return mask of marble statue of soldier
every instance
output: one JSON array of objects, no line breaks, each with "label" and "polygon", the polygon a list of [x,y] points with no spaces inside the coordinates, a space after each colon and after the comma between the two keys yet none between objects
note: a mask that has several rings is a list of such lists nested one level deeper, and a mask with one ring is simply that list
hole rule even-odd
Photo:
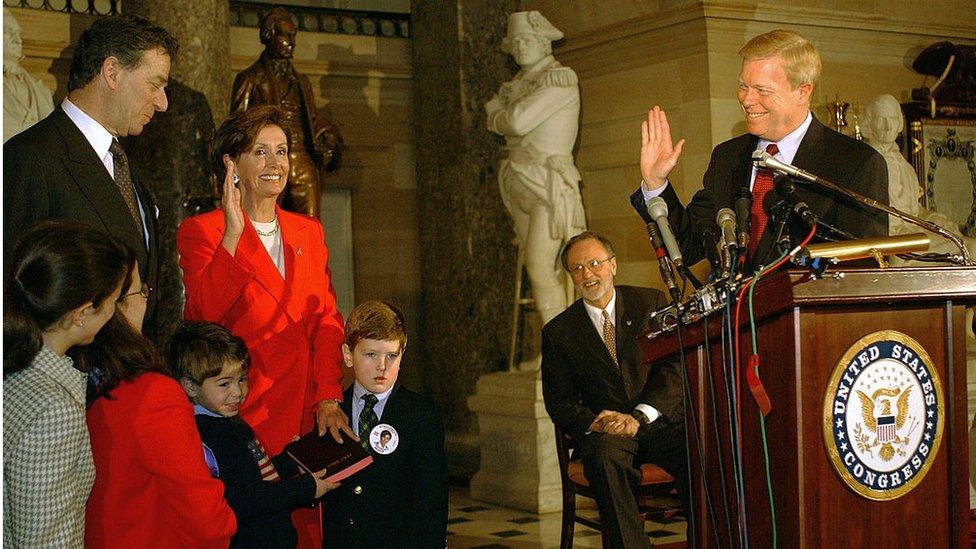
[{"label": "marble statue of soldier", "polygon": [[562,66],[553,56],[551,43],[564,35],[537,11],[510,13],[502,49],[513,56],[520,69],[513,79],[502,84],[498,92],[485,106],[489,130],[505,137],[506,158],[499,165],[499,180],[501,195],[514,223],[516,233],[525,255],[525,265],[536,310],[543,325],[564,310],[570,301],[571,286],[562,272],[559,259],[561,249],[566,241],[587,228],[579,187],[580,176],[571,153],[578,133],[580,102],[577,74],[570,68]]},{"label": "marble statue of soldier", "polygon": [[[959,226],[944,214],[922,208],[919,202],[920,187],[915,170],[901,153],[896,142],[898,136],[904,129],[905,123],[903,114],[897,99],[887,93],[873,98],[865,107],[860,129],[865,141],[883,156],[888,169],[889,202],[892,207],[934,223],[961,237]],[[889,231],[891,235],[923,232],[923,229],[895,217],[889,215]],[[928,235],[933,239],[928,251],[956,253],[956,246],[946,239],[933,234]],[[971,253],[976,253],[976,239],[963,237],[964,242]]]}]

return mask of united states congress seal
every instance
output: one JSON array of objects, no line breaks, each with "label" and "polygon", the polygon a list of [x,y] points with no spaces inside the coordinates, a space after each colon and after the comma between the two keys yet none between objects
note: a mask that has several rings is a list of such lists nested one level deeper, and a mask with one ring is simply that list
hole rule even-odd
[{"label": "united states congress seal", "polygon": [[945,418],[945,407],[941,380],[927,352],[917,341],[900,332],[887,330],[868,334],[852,345],[837,363],[825,391],[823,411],[823,436],[828,457],[838,474],[851,489],[866,498],[874,500],[891,500],[910,492],[922,481],[939,451]]}]

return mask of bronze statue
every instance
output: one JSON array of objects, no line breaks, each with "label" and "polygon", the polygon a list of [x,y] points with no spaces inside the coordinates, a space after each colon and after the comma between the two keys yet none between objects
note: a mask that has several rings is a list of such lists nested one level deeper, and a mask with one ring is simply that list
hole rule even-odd
[{"label": "bronze statue", "polygon": [[231,103],[231,112],[246,110],[252,106],[269,104],[281,107],[288,116],[286,131],[290,133],[291,145],[289,155],[290,167],[287,190],[281,195],[282,207],[288,210],[307,214],[318,218],[320,190],[319,183],[319,168],[330,170],[337,162],[342,139],[335,126],[317,114],[310,82],[307,76],[298,73],[291,64],[297,27],[290,13],[282,8],[277,7],[264,15],[260,23],[260,39],[265,48],[258,60],[237,75],[234,82]]}]

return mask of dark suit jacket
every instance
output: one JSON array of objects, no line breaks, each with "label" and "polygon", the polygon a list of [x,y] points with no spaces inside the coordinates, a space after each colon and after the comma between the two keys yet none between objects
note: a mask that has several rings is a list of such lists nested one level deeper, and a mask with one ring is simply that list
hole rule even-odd
[{"label": "dark suit jacket", "polygon": [[[750,183],[752,164],[751,156],[758,143],[758,137],[746,134],[720,144],[714,148],[702,186],[685,209],[681,204],[671,183],[661,196],[667,202],[670,222],[687,263],[691,265],[704,257],[704,248],[694,230],[695,224],[702,219],[714,220],[719,209],[732,206],[735,192]],[[888,204],[888,184],[887,167],[883,157],[868,145],[845,136],[826,127],[814,117],[794,157],[793,165],[882,203]],[[796,187],[798,196],[825,222],[859,237],[884,236],[888,234],[887,214],[866,208],[828,190],[798,181]],[[755,257],[768,260],[773,244],[773,226],[771,222],[756,249]],[[650,220],[640,187],[631,197],[631,203],[647,224]],[[795,220],[790,220],[789,228],[793,243],[799,243],[810,230]]]},{"label": "dark suit jacket", "polygon": [[602,339],[586,312],[581,298],[547,324],[542,331],[542,377],[544,398],[547,411],[557,426],[576,440],[581,440],[595,417],[604,409],[630,414],[638,403],[650,404],[669,421],[683,420],[682,392],[679,373],[675,364],[642,364],[637,339],[646,327],[646,317],[652,311],[668,303],[662,292],[655,289],[626,286],[615,286],[616,295],[615,318],[618,367],[613,361]]},{"label": "dark suit jacket", "polygon": [[[388,398],[379,423],[393,426],[399,438],[397,449],[387,455],[373,453],[373,464],[343,481],[338,489],[326,493],[323,517],[324,547],[347,548],[387,548],[410,547],[429,549],[444,549],[446,541],[448,502],[447,469],[444,448],[444,426],[440,415],[430,399],[397,384]],[[351,418],[352,387],[344,392],[343,410]]]},{"label": "dark suit jacket", "polygon": [[[133,172],[132,177],[143,210],[149,235],[148,250],[140,227],[135,226],[129,210],[114,180],[83,134],[58,105],[48,117],[6,142],[3,147],[4,157],[4,271],[9,272],[12,252],[21,235],[30,227],[44,220],[62,219],[80,222],[109,233],[134,250],[139,266],[142,280],[154,288],[158,288],[158,225],[156,204],[148,188],[141,184]],[[158,292],[152,292],[149,300],[144,330],[149,336],[154,333],[155,314]]]}]

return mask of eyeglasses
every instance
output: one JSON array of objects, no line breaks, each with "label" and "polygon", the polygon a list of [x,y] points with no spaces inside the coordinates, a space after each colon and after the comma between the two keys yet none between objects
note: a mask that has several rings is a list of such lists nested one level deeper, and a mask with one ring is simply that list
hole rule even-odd
[{"label": "eyeglasses", "polygon": [[571,266],[569,271],[572,276],[578,276],[583,274],[585,268],[586,269],[595,274],[599,268],[600,269],[601,265],[615,258],[615,256],[610,256],[601,260],[594,259],[584,263]]},{"label": "eyeglasses", "polygon": [[148,299],[153,290],[153,288],[144,282],[141,286],[140,290],[127,294],[121,295],[118,301],[122,301],[131,296],[140,295],[144,298]]}]

